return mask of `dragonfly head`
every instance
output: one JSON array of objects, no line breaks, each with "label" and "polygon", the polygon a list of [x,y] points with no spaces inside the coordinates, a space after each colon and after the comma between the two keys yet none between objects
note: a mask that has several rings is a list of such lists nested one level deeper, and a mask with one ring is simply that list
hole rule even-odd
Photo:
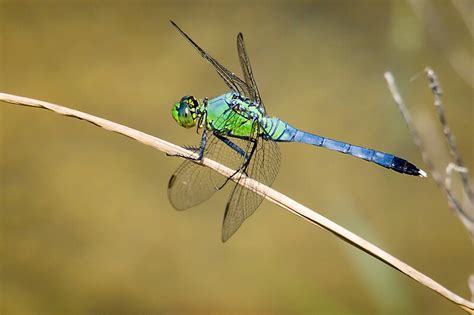
[{"label": "dragonfly head", "polygon": [[180,101],[175,103],[172,108],[172,115],[175,121],[181,126],[186,128],[190,128],[195,126],[200,116],[200,112],[199,110],[200,106],[200,102],[195,97],[191,96],[183,96]]}]

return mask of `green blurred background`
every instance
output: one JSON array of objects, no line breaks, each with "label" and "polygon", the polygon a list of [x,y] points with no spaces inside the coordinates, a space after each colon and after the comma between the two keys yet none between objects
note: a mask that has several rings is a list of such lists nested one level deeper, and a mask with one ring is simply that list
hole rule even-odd
[{"label": "green blurred background", "polygon": [[[266,201],[226,245],[220,242],[221,225],[228,188],[200,206],[185,212],[176,212],[167,201],[167,182],[180,161],[129,139],[82,122],[43,111],[1,103],[1,314],[462,314],[459,309],[432,292],[349,245]],[[167,22],[172,18],[206,50],[233,71],[240,73],[235,44],[236,34],[243,31],[259,87],[269,112],[307,131],[397,154],[425,167],[386,86],[382,73],[391,69],[438,166],[445,168],[448,158],[424,74],[417,76],[428,64],[436,70],[445,92],[446,111],[467,165],[474,166],[472,89],[451,67],[444,51],[437,46],[409,3],[400,0],[370,1],[268,2],[111,2],[50,2],[2,1],[0,8],[0,91],[49,101],[110,119],[178,144],[195,144],[200,140],[194,132],[178,127],[170,117],[170,106],[184,94],[214,97],[227,89],[213,70]],[[337,153],[298,144],[282,144],[282,169],[273,187],[390,252],[464,297],[470,296],[466,280],[474,264],[471,239],[432,180],[401,175]],[[451,42],[472,52],[472,40],[452,2],[445,0],[429,4],[442,17]]]}]

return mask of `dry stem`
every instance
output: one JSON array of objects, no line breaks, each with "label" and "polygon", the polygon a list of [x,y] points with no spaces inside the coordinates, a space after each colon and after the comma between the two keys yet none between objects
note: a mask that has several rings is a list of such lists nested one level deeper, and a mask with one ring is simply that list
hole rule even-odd
[{"label": "dry stem", "polygon": [[[454,160],[456,165],[460,168],[464,168],[467,170],[460,172],[464,190],[471,204],[474,203],[474,197],[472,189],[469,181],[468,172],[467,168],[465,168],[461,155],[456,145],[455,138],[447,121],[446,117],[443,103],[441,98],[442,92],[441,86],[439,81],[435,73],[432,69],[427,67],[425,70],[429,83],[431,89],[434,96],[434,105],[436,109],[438,114],[438,118],[443,129],[443,133],[445,137],[448,144],[450,153]],[[470,218],[473,223],[474,223],[474,219]]]},{"label": "dry stem", "polygon": [[[471,214],[472,210],[472,192],[467,174],[467,170],[463,172],[460,172],[465,192],[468,197],[468,206],[464,208],[460,201],[456,197],[451,189],[451,185],[447,186],[445,181],[443,181],[439,171],[435,168],[431,158],[425,149],[422,141],[414,125],[413,121],[405,103],[398,90],[393,76],[390,72],[386,72],[385,77],[393,97],[412,135],[413,141],[417,146],[428,169],[439,188],[443,190],[447,197],[449,206],[453,209],[468,231],[474,240],[474,219]],[[442,125],[445,136],[447,140],[450,151],[455,161],[455,165],[459,167],[453,170],[464,169],[464,164],[457,148],[452,134],[444,114],[444,108],[441,99],[441,88],[433,70],[426,67],[426,73],[435,98],[434,102],[437,109],[439,120]]]},{"label": "dry stem", "polygon": [[[429,155],[425,149],[422,141],[415,127],[410,114],[397,88],[393,75],[389,72],[385,72],[385,77],[393,97],[412,135],[412,137],[420,152],[424,161],[427,165],[428,169],[437,185],[446,195],[450,207],[464,225],[467,230],[470,234],[472,240],[474,241],[474,211],[473,194],[468,174],[468,170],[464,165],[454,137],[447,121],[443,104],[441,99],[442,91],[439,81],[435,73],[432,69],[427,67],[425,71],[430,87],[434,96],[434,106],[436,107],[438,118],[443,129],[443,133],[446,139],[450,153],[455,162],[450,162],[445,170],[445,179],[443,183],[440,173],[435,167]],[[455,195],[451,184],[453,171],[461,175],[463,190],[467,198],[467,202],[463,204]],[[474,300],[474,275],[471,275],[468,280],[468,284]]]}]

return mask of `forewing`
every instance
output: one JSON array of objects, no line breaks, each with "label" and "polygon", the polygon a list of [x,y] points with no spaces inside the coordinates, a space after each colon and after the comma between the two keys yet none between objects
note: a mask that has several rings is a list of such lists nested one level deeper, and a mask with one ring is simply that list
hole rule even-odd
[{"label": "forewing", "polygon": [[[191,160],[185,160],[170,178],[168,186],[168,195],[171,205],[178,210],[185,210],[195,206],[207,200],[218,190],[224,185],[226,178],[220,174]],[[243,158],[225,144],[211,133],[209,133],[207,143],[204,154],[204,157],[215,160],[231,168],[236,169],[242,164]]]},{"label": "forewing", "polygon": [[258,89],[255,78],[254,79],[253,73],[248,55],[246,51],[242,32],[237,35],[237,48],[240,62],[246,84],[249,86],[249,94],[251,94],[249,97],[261,106],[264,114],[266,113],[265,108]]},{"label": "forewing", "polygon": [[211,56],[208,54],[200,47],[182,30],[172,21],[170,21],[171,23],[190,44],[199,52],[202,57],[212,65],[219,75],[224,81],[227,86],[232,90],[240,94],[249,98],[252,98],[252,88],[248,86],[246,82],[243,81],[232,72],[227,69]]},{"label": "forewing", "polygon": [[[265,198],[249,190],[236,183],[226,207],[224,218],[222,234],[222,241],[225,242],[234,234],[245,220],[252,215]],[[265,140],[258,138],[257,146],[253,156],[247,169],[248,176],[268,186],[272,185],[278,173],[281,158],[279,149],[276,143],[270,140]]]}]

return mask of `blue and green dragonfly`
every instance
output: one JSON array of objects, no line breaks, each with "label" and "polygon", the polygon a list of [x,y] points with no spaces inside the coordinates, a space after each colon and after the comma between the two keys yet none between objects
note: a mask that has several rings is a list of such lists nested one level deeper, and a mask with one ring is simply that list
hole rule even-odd
[{"label": "blue and green dragonfly", "polygon": [[[171,20],[172,24],[180,33],[201,55],[206,61],[210,63],[231,91],[213,98],[199,99],[193,96],[184,96],[172,106],[172,116],[179,125],[186,128],[196,127],[198,133],[202,130],[200,146],[185,147],[199,154],[197,158],[187,158],[169,179],[168,192],[169,200],[175,209],[184,210],[204,202],[227,183],[229,179],[206,167],[198,163],[204,156],[217,161],[244,174],[271,187],[277,175],[280,163],[280,152],[276,142],[298,142],[326,148],[356,157],[404,174],[426,177],[426,173],[411,163],[394,155],[323,137],[302,131],[277,118],[268,116],[267,112],[258,90],[244,43],[243,35],[239,33],[237,37],[237,48],[244,79],[244,81],[228,70],[196,44],[187,34]],[[222,242],[228,240],[263,201],[263,197],[235,183],[225,209],[222,233]]]}]

